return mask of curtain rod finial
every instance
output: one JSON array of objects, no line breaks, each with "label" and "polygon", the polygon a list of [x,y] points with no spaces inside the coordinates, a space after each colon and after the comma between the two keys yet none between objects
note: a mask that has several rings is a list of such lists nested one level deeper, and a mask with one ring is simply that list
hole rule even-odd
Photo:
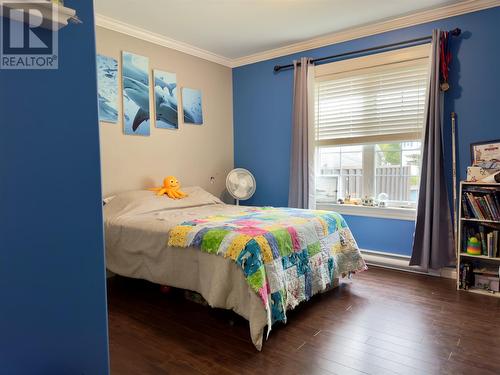
[{"label": "curtain rod finial", "polygon": [[275,71],[273,72],[278,72],[281,68],[281,66],[279,65],[275,65],[273,69]]},{"label": "curtain rod finial", "polygon": [[461,34],[461,30],[460,28],[456,28],[452,30],[451,29],[451,34],[454,36],[459,36]]}]

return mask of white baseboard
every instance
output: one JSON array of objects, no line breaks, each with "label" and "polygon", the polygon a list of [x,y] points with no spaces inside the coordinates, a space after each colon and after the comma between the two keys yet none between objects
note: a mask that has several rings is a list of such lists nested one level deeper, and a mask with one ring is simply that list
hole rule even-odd
[{"label": "white baseboard", "polygon": [[440,276],[444,278],[455,279],[455,280],[457,279],[457,275],[456,268],[454,267],[445,267],[440,270]]},{"label": "white baseboard", "polygon": [[379,267],[398,270],[415,273],[425,274],[433,276],[456,279],[456,270],[450,267],[446,267],[439,270],[430,270],[426,272],[421,268],[417,266],[409,266],[410,257],[402,255],[364,249],[360,249],[364,259],[367,264]]}]

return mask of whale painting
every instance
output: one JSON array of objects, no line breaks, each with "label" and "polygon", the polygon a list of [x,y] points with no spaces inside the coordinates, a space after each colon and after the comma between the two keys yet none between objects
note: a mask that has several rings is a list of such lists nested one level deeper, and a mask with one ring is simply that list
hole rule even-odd
[{"label": "whale painting", "polygon": [[123,100],[124,133],[128,135],[135,135],[150,136],[149,89],[148,58],[124,51],[123,50],[122,55]]},{"label": "whale painting", "polygon": [[194,124],[199,125],[203,124],[202,104],[201,91],[196,89],[186,88],[182,88],[182,102],[184,117],[184,123],[189,124]]},{"label": "whale painting", "polygon": [[154,70],[153,74],[155,99],[155,122],[157,128],[170,129],[178,129],[178,106],[177,91],[176,74],[165,72],[158,70]]},{"label": "whale painting", "polygon": [[105,122],[118,123],[118,62],[113,58],[97,54],[96,60],[98,81],[98,100],[99,120]]}]

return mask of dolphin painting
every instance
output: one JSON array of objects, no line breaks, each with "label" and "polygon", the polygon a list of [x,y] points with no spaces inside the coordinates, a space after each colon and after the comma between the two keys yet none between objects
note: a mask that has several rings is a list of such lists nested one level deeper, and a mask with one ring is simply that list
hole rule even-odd
[{"label": "dolphin painting", "polygon": [[[157,85],[155,88],[155,97],[156,119],[157,121],[161,121],[167,124],[171,128],[177,128],[178,126],[177,98],[175,96],[165,95],[163,91]],[[160,126],[157,124],[158,128]]]},{"label": "dolphin painting", "polygon": [[193,124],[197,124],[195,117],[191,110],[186,108],[183,108],[184,120],[185,123]]},{"label": "dolphin painting", "polygon": [[123,52],[123,61],[122,72],[123,80],[124,114],[124,128],[126,134],[149,135],[149,122],[150,118],[149,103],[149,90],[148,58],[132,54],[127,52]]},{"label": "dolphin painting", "polygon": [[177,129],[178,127],[178,111],[177,90],[176,77],[175,73],[169,73],[158,70],[154,70],[154,82],[156,122],[156,127],[160,128]]},{"label": "dolphin painting", "polygon": [[118,120],[118,78],[116,73],[117,71],[118,61],[110,57],[98,54],[96,57],[97,75],[98,85],[98,98],[99,120],[107,122],[116,123]]},{"label": "dolphin painting", "polygon": [[[146,85],[149,85],[149,77],[147,72],[134,65],[133,60],[133,54],[124,52],[123,56],[123,60],[122,75],[140,82]],[[144,59],[148,59],[145,56]]]},{"label": "dolphin painting", "polygon": [[115,120],[118,116],[118,113],[116,109],[111,106],[109,100],[99,94],[98,96],[98,100],[99,116],[101,121],[111,121]]},{"label": "dolphin painting", "polygon": [[132,123],[132,130],[136,131],[140,124],[144,121],[149,120],[149,87],[141,82],[135,80],[124,76],[123,79],[124,90],[130,100],[131,99],[139,108]]},{"label": "dolphin painting", "polygon": [[189,124],[194,124],[199,125],[203,124],[202,104],[201,99],[201,91],[197,89],[183,88],[182,93],[182,98],[184,118],[184,123]]},{"label": "dolphin painting", "polygon": [[[162,79],[158,78],[155,77],[155,87],[158,86],[163,89],[167,88],[169,92],[170,96],[172,96],[174,95],[173,91],[176,87],[177,86],[176,83],[165,83]],[[158,74],[157,72],[156,74]]]}]

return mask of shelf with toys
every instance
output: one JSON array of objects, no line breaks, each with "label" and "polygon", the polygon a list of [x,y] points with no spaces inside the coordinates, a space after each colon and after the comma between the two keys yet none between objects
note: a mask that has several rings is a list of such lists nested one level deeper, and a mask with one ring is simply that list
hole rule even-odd
[{"label": "shelf with toys", "polygon": [[468,182],[460,182],[457,254],[457,289],[482,294],[500,297],[500,187],[500,183]]}]

